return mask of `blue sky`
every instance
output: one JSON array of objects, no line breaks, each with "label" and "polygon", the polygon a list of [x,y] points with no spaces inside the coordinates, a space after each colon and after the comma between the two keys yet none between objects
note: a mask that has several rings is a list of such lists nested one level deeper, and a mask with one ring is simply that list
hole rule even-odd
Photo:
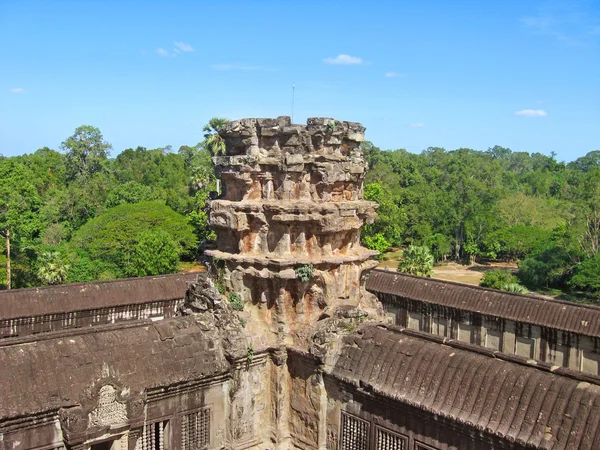
[{"label": "blue sky", "polygon": [[600,1],[477,0],[473,1],[228,1],[212,2],[152,1],[0,1],[0,153],[6,156],[32,152],[45,145],[56,149],[80,124],[98,126],[117,154],[125,148],[193,145],[202,139],[202,126],[213,116],[232,118],[291,115],[292,83],[296,85],[294,123],[304,123],[307,117],[322,116],[360,122],[367,127],[367,138],[382,148],[419,152],[428,147],[486,149],[497,144],[519,151],[556,153],[559,160],[570,161],[600,147]]}]

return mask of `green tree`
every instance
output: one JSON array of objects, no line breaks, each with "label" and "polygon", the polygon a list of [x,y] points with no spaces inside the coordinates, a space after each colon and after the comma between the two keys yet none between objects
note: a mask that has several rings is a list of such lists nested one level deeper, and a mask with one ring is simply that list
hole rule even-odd
[{"label": "green tree", "polygon": [[554,241],[549,241],[542,244],[528,255],[519,264],[518,276],[527,286],[550,287],[559,287],[567,281],[577,261],[577,255],[570,253],[568,249]]},{"label": "green tree", "polygon": [[568,284],[571,288],[587,291],[597,295],[600,291],[600,253],[585,260],[581,263],[575,266],[573,272],[573,276],[569,279]]},{"label": "green tree", "polygon": [[37,275],[40,281],[44,284],[51,285],[62,284],[67,280],[69,267],[65,262],[62,255],[57,251],[46,251],[41,253],[38,259],[38,268]]},{"label": "green tree", "polygon": [[518,278],[512,274],[509,270],[499,269],[495,269],[490,271],[485,272],[479,284],[480,286],[493,289],[502,290],[504,285],[512,283],[518,283]]},{"label": "green tree", "polygon": [[69,180],[82,179],[88,179],[96,173],[102,171],[107,160],[111,147],[103,138],[102,134],[99,129],[88,125],[84,125],[77,128],[72,136],[66,139],[61,145],[61,149],[65,152],[67,160],[67,177]]},{"label": "green tree", "polygon": [[383,253],[387,251],[391,246],[389,241],[385,237],[382,233],[377,233],[373,236],[367,235],[363,237],[363,243],[366,248],[373,250],[380,252],[376,257],[376,259],[382,259]]},{"label": "green tree", "polygon": [[414,275],[431,277],[434,259],[427,247],[411,245],[402,251],[402,258],[399,263],[398,268],[400,272],[408,273]]},{"label": "green tree", "polygon": [[125,266],[125,275],[134,277],[156,275],[176,272],[181,251],[181,247],[173,238],[169,233],[161,229],[154,230],[146,230],[140,233]]},{"label": "green tree", "polygon": [[204,136],[204,140],[201,144],[202,147],[209,151],[211,155],[216,156],[216,155],[225,154],[225,143],[223,139],[219,134],[219,130],[227,124],[229,120],[225,118],[212,117],[208,124],[203,127]]},{"label": "green tree", "polygon": [[152,192],[151,188],[134,181],[131,181],[124,184],[119,184],[109,193],[105,203],[106,208],[110,208],[127,203],[132,204],[152,200]]},{"label": "green tree", "polygon": [[184,217],[159,201],[152,201],[133,204],[123,204],[108,210],[103,214],[89,221],[76,232],[72,240],[72,244],[87,252],[92,260],[99,260],[116,265],[122,270],[126,272],[130,271],[128,264],[143,233],[151,231],[157,232],[161,230],[170,235],[172,239],[179,247],[181,255],[188,258],[194,255],[196,251],[197,240],[192,228]]}]

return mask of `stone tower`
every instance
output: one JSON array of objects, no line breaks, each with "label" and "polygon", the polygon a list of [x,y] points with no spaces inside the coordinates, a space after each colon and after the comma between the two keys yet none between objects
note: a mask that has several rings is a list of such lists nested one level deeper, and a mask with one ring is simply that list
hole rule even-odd
[{"label": "stone tower", "polygon": [[272,332],[264,344],[298,344],[302,347],[317,320],[338,308],[364,307],[367,294],[362,285],[362,273],[377,264],[370,258],[377,253],[360,246],[360,230],[363,224],[374,220],[376,203],[364,200],[362,187],[367,164],[360,149],[365,128],[357,123],[338,121],[326,118],[310,118],[306,125],[292,125],[288,116],[275,119],[243,119],[230,122],[219,132],[226,144],[226,155],[214,157],[218,177],[222,182],[222,195],[211,203],[210,224],[217,232],[217,249],[207,251],[219,268],[221,282],[227,290],[240,295],[249,324],[260,324],[260,333],[265,336],[265,326]]}]

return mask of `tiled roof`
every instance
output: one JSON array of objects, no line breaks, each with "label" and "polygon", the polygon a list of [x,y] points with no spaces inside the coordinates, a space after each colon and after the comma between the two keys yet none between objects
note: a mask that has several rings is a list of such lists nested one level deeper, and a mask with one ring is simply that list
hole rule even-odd
[{"label": "tiled roof", "polygon": [[198,324],[193,317],[180,317],[156,322],[138,322],[134,325],[117,325],[46,335],[41,339],[27,338],[18,343],[0,346],[0,420],[84,404],[88,395],[99,381],[109,376],[130,392],[139,395],[148,388],[167,386],[186,381],[201,379],[227,372],[229,368],[219,338],[214,330],[206,331],[205,325]]},{"label": "tiled roof", "polygon": [[64,313],[125,305],[129,305],[184,298],[188,284],[196,279],[197,273],[189,273],[106,281],[102,282],[82,283],[43,287],[0,291],[0,319],[6,319]]},{"label": "tiled roof", "polygon": [[459,423],[533,448],[552,449],[600,449],[600,386],[530,366],[495,358],[492,352],[488,354],[443,345],[424,334],[381,326],[366,326],[354,334],[346,337],[341,354],[332,371],[333,376],[361,388]]},{"label": "tiled roof", "polygon": [[436,279],[412,276],[392,271],[373,270],[366,283],[367,289],[374,293],[389,294],[404,298],[483,314],[590,336],[600,336],[600,308],[563,301],[510,293]]}]

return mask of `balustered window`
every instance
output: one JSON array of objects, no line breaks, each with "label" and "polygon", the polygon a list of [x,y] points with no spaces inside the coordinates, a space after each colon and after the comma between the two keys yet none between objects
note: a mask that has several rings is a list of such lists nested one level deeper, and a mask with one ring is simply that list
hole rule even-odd
[{"label": "balustered window", "polygon": [[210,429],[211,421],[210,414],[211,410],[207,408],[182,416],[181,428],[182,448],[184,450],[201,450],[207,448],[210,444]]},{"label": "balustered window", "polygon": [[341,429],[340,450],[368,450],[369,437],[370,431],[370,423],[366,421],[345,412],[342,412],[341,417]]},{"label": "balustered window", "polygon": [[407,437],[378,426],[376,429],[376,450],[407,450],[408,446],[408,441]]},{"label": "balustered window", "polygon": [[141,442],[141,450],[170,450],[169,441],[169,421],[162,421],[146,425],[144,424]]}]

